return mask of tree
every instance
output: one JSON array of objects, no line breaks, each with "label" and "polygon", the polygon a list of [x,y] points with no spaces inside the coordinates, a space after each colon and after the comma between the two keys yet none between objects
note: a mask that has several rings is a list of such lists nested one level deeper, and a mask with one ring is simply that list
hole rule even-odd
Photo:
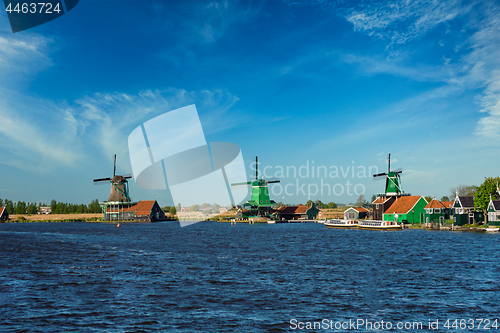
[{"label": "tree", "polygon": [[31,215],[32,214],[36,214],[37,212],[37,208],[36,203],[29,203],[27,207],[27,213]]},{"label": "tree", "polygon": [[358,207],[363,207],[365,204],[365,199],[363,194],[360,194],[357,200],[356,205]]},{"label": "tree", "polygon": [[172,217],[173,216],[176,215],[177,211],[175,207],[176,206],[174,206],[170,208],[169,213]]},{"label": "tree", "polygon": [[169,212],[172,207],[170,206],[166,206],[162,208],[162,211],[167,213],[168,212]]},{"label": "tree", "polygon": [[312,200],[308,200],[305,205],[307,206],[311,206],[313,202]]},{"label": "tree", "polygon": [[57,201],[53,199],[51,202],[50,207],[51,207],[51,211],[54,215],[56,210],[57,205]]},{"label": "tree", "polygon": [[331,209],[335,208],[338,206],[333,202],[331,202],[327,204],[327,207]]},{"label": "tree", "polygon": [[474,204],[475,208],[478,208],[482,210],[485,216],[487,216],[487,209],[490,199],[490,197],[494,199],[498,198],[497,186],[500,182],[500,177],[488,177],[476,190],[474,196]]},{"label": "tree", "polygon": [[434,198],[430,196],[426,196],[424,197],[427,202],[429,203],[429,202]]},{"label": "tree", "polygon": [[477,189],[477,187],[472,185],[473,186],[465,185],[460,185],[455,188],[451,188],[450,190],[451,196],[452,197],[454,198],[456,195],[457,192],[459,196],[473,196]]},{"label": "tree", "polygon": [[206,208],[210,207],[210,204],[206,203],[203,203],[201,207],[202,209],[206,209]]},{"label": "tree", "polygon": [[101,208],[97,199],[94,199],[89,205],[88,209],[90,213],[102,213]]},{"label": "tree", "polygon": [[4,205],[5,203],[5,206],[7,210],[10,214],[14,214],[15,212],[15,208],[13,202],[10,200],[6,199]]},{"label": "tree", "polygon": [[376,200],[377,196],[376,195],[372,195],[371,200],[372,203]]},{"label": "tree", "polygon": [[16,214],[26,214],[27,207],[25,202],[18,201],[16,207]]},{"label": "tree", "polygon": [[326,205],[319,200],[317,200],[314,202],[317,208],[322,209],[326,208]]},{"label": "tree", "polygon": [[199,205],[195,204],[195,205],[190,206],[189,210],[190,212],[194,212],[199,211]]},{"label": "tree", "polygon": [[443,196],[440,201],[443,202],[447,202],[451,201],[448,196]]}]

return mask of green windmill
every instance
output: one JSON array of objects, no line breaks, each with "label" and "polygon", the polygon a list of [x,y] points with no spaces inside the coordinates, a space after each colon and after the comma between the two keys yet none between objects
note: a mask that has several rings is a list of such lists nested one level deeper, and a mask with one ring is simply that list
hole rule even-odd
[{"label": "green windmill", "polygon": [[252,185],[252,194],[251,199],[243,204],[243,206],[245,209],[243,216],[247,218],[252,216],[257,217],[268,217],[272,212],[271,207],[277,203],[275,201],[270,199],[268,187],[268,184],[274,183],[278,183],[281,181],[279,179],[273,180],[258,179],[258,159],[256,156],[256,167],[255,180],[250,182],[234,183],[230,186],[247,185],[245,186]]},{"label": "green windmill", "polygon": [[403,171],[400,169],[393,171],[390,170],[390,153],[388,159],[388,171],[385,173],[381,173],[373,175],[374,178],[386,176],[386,181],[385,192],[377,195],[383,197],[392,196],[405,196],[411,194],[405,194],[402,189],[401,184],[401,180],[400,175]]}]

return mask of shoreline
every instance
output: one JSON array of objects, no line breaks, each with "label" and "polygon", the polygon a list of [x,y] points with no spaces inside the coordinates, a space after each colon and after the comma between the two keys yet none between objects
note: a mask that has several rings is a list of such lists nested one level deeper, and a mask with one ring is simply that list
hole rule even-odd
[{"label": "shoreline", "polygon": [[31,215],[25,214],[15,214],[9,215],[9,220],[4,221],[0,221],[0,223],[48,223],[55,222],[53,223],[64,222],[77,222],[100,223],[150,223],[170,221],[178,221],[173,219],[167,219],[160,221],[151,222],[147,221],[132,221],[134,220],[118,221],[113,220],[111,221],[102,221],[102,213],[87,213],[85,214],[35,214]]}]

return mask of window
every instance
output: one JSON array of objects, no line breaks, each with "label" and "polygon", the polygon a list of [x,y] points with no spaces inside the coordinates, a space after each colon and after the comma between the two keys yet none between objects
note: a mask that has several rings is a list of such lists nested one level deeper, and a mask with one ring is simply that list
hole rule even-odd
[{"label": "window", "polygon": [[379,204],[376,204],[376,209],[379,209]]},{"label": "window", "polygon": [[439,208],[435,208],[434,211],[434,213],[441,213],[441,209]]}]

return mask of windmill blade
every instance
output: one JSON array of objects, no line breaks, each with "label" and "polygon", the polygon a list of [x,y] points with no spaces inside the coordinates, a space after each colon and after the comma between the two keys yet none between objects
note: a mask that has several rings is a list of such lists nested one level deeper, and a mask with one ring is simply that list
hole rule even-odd
[{"label": "windmill blade", "polygon": [[272,179],[270,180],[266,181],[269,183],[280,183],[280,179]]},{"label": "windmill blade", "polygon": [[113,178],[116,174],[116,153],[114,156],[114,163]]},{"label": "windmill blade", "polygon": [[403,173],[402,172],[402,168],[399,168],[393,171],[393,172],[397,174]]},{"label": "windmill blade", "polygon": [[235,183],[231,184],[231,186],[246,185],[250,185],[253,183],[251,182],[243,182],[239,183]]},{"label": "windmill blade", "polygon": [[111,181],[111,178],[107,177],[107,178],[94,179],[93,181],[94,183],[107,181]]},{"label": "windmill blade", "polygon": [[126,179],[131,179],[133,176],[131,174],[127,174],[122,177]]},{"label": "windmill blade", "polygon": [[373,177],[378,177],[385,176],[388,174],[386,173],[381,173],[373,175]]}]

